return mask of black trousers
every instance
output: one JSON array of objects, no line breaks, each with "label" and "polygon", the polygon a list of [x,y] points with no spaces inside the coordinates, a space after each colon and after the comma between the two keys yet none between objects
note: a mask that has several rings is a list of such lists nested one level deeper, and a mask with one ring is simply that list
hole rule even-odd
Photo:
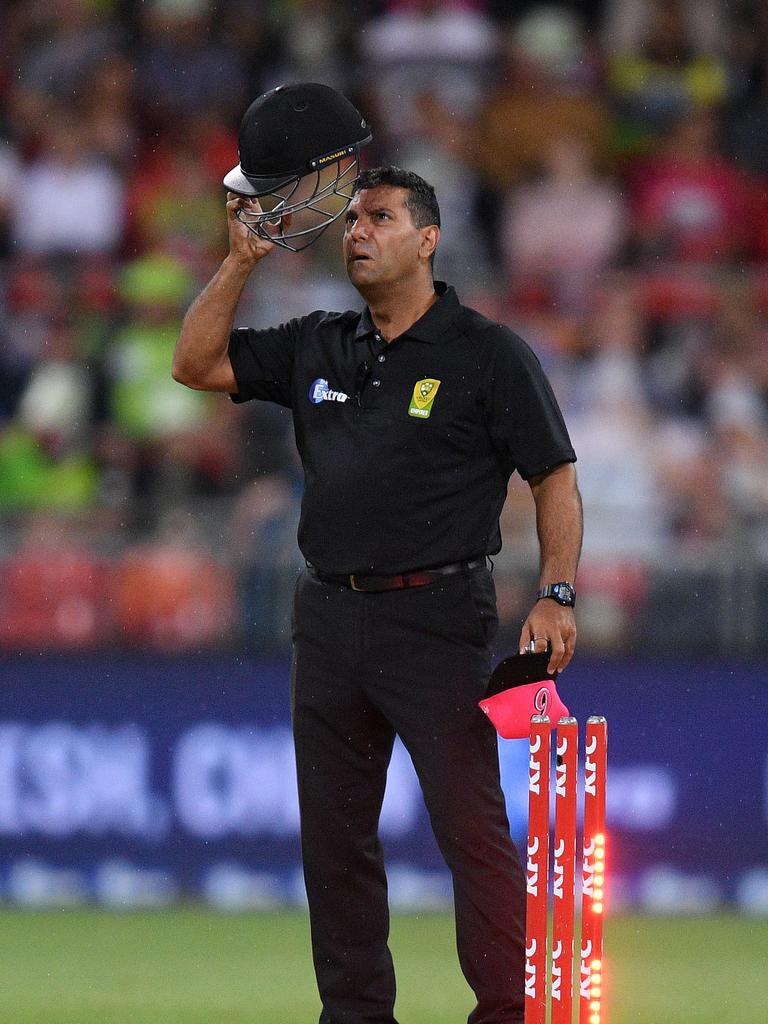
[{"label": "black trousers", "polygon": [[495,592],[490,572],[485,567],[466,575],[450,576],[433,586],[381,593],[361,593],[302,574],[294,602],[292,708],[298,777],[303,861],[309,907],[314,964],[323,1008],[319,1024],[394,1024],[395,978],[388,943],[389,917],[385,871],[377,829],[394,738],[397,733],[413,759],[436,839],[453,877],[457,946],[461,968],[478,1001],[468,1024],[510,1024],[523,1021],[525,880],[520,858],[510,838],[499,773],[495,731],[476,703],[484,694],[490,670],[487,643],[496,628]]}]

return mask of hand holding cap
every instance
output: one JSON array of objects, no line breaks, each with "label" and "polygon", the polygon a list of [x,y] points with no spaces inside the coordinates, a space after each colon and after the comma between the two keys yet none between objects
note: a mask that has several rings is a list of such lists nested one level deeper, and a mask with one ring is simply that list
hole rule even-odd
[{"label": "hand holding cap", "polygon": [[498,732],[504,739],[521,739],[529,737],[531,716],[536,715],[548,715],[554,729],[560,717],[567,717],[569,712],[558,694],[555,681],[557,673],[548,673],[547,668],[550,653],[546,651],[514,655],[500,662],[492,674],[485,699],[479,701],[479,706],[490,719]]}]

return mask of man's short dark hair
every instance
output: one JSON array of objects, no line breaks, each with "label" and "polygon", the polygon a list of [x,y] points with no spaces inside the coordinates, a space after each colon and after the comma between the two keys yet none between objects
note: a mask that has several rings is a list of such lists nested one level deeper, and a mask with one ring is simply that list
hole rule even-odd
[{"label": "man's short dark hair", "polygon": [[353,192],[356,193],[364,189],[369,189],[381,186],[388,186],[406,189],[408,194],[405,204],[409,211],[414,225],[418,228],[434,225],[440,226],[440,211],[434,188],[416,173],[391,165],[385,165],[361,172],[354,185]]}]

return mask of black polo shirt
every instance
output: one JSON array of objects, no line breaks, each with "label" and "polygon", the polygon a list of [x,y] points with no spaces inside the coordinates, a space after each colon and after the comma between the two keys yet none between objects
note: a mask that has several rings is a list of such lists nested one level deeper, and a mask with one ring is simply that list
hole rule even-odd
[{"label": "black polo shirt", "polygon": [[499,519],[510,475],[516,470],[526,479],[576,458],[554,395],[536,356],[515,333],[459,303],[454,289],[436,281],[438,299],[414,325],[390,344],[381,340],[368,312],[317,312],[265,331],[239,327],[230,336],[229,353],[238,387],[234,400],[266,399],[291,408],[305,480],[298,540],[306,560],[328,573],[392,573],[444,564],[500,551]]}]

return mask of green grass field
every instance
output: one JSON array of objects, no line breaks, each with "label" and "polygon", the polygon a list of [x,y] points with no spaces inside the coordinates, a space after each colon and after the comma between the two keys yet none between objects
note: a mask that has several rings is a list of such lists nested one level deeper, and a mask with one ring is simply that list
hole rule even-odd
[{"label": "green grass field", "polygon": [[[0,1024],[316,1024],[319,1010],[310,964],[307,921],[302,914],[221,915],[190,908],[148,913],[113,913],[101,911],[0,912]],[[626,915],[608,920],[606,934],[607,1024],[765,1024],[768,1014],[768,922],[728,916],[670,920]],[[473,1001],[456,965],[451,918],[445,915],[397,916],[393,921],[391,942],[397,965],[399,988],[397,1013],[400,1024],[463,1024]]]}]

